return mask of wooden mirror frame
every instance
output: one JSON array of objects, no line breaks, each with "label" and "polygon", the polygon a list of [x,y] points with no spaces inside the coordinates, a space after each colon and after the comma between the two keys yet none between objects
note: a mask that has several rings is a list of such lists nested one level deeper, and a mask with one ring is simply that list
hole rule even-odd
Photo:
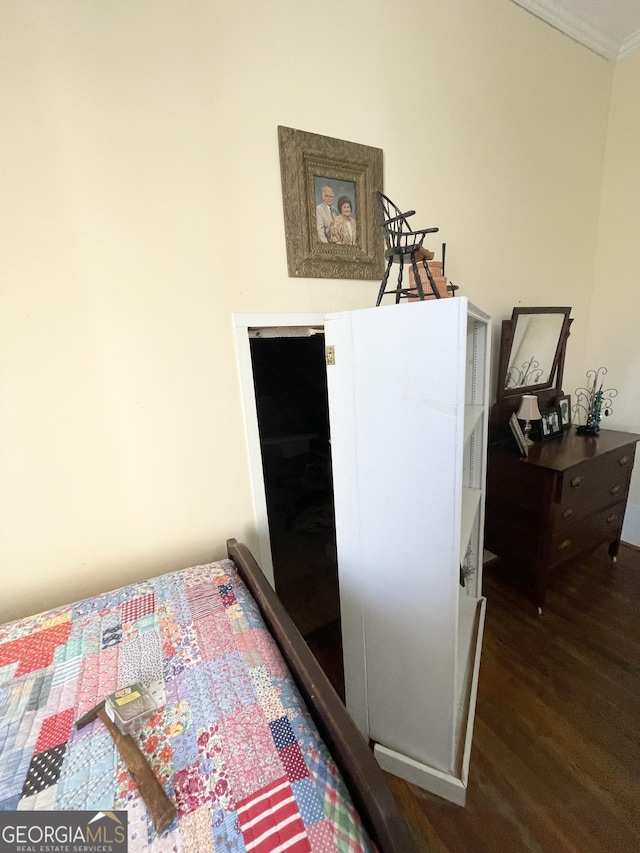
[{"label": "wooden mirror frame", "polygon": [[[494,424],[502,424],[507,423],[512,412],[517,411],[523,394],[537,394],[540,407],[546,407],[552,404],[556,397],[563,394],[562,386],[567,342],[572,321],[570,317],[571,307],[514,307],[511,319],[502,321],[502,333],[500,345],[496,397],[496,403],[492,409],[490,421]],[[533,314],[559,314],[564,316],[556,345],[555,354],[547,381],[536,384],[506,388],[506,380],[517,321],[519,317]]]}]

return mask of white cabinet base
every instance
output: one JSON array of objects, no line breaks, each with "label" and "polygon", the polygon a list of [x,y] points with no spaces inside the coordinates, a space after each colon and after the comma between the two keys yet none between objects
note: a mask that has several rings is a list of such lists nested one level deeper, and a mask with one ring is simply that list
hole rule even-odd
[{"label": "white cabinet base", "polygon": [[476,702],[486,605],[486,599],[482,597],[477,600],[477,626],[474,649],[470,687],[465,701],[466,713],[460,723],[464,726],[460,771],[459,775],[445,773],[377,743],[374,746],[374,754],[382,769],[406,781],[460,806],[465,805]]},{"label": "white cabinet base", "polygon": [[466,798],[466,785],[458,778],[428,766],[378,744],[374,745],[374,755],[382,769],[406,781],[458,805],[464,806]]}]

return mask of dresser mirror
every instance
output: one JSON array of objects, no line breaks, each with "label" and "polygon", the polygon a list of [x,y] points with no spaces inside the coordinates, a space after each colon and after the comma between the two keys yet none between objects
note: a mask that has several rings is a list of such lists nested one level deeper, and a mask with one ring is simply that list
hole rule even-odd
[{"label": "dresser mirror", "polygon": [[503,321],[498,370],[496,402],[491,418],[493,423],[505,423],[517,408],[523,394],[538,394],[540,405],[545,406],[553,402],[557,395],[561,395],[566,345],[571,323],[569,307],[514,307],[510,320]]}]

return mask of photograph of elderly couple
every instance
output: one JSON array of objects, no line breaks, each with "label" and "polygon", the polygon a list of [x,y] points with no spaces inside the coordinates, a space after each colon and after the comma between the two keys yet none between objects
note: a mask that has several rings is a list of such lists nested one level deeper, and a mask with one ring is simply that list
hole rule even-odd
[{"label": "photograph of elderly couple", "polygon": [[358,244],[355,202],[355,183],[350,181],[331,179],[321,176],[314,176],[314,190],[316,205],[317,240],[321,243],[331,243],[343,245],[354,245]]}]

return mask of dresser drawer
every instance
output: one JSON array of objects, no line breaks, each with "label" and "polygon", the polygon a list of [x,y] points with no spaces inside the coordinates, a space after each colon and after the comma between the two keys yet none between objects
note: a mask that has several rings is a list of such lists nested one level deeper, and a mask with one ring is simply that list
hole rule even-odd
[{"label": "dresser drawer", "polygon": [[615,540],[618,536],[623,522],[626,504],[625,500],[605,508],[571,525],[567,525],[565,530],[555,532],[551,540],[550,566],[556,565],[577,555],[582,551],[597,547],[602,542]]},{"label": "dresser drawer", "polygon": [[558,502],[553,504],[552,513],[554,530],[566,524],[570,524],[588,515],[601,508],[627,497],[634,461],[635,445],[629,445],[620,449],[572,467],[563,472],[558,491]]}]

